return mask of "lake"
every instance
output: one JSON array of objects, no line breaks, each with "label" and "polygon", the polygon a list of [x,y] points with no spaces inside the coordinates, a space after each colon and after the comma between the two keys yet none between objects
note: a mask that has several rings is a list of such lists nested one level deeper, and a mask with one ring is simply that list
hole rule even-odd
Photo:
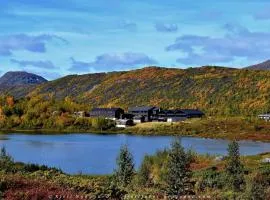
[{"label": "lake", "polygon": [[[169,147],[173,137],[171,136],[139,136],[119,134],[115,135],[78,134],[70,134],[48,135],[40,134],[36,135],[30,134],[9,134],[7,135],[0,135],[0,147],[5,146],[8,152],[15,160],[30,163],[44,164],[53,167],[61,168],[64,172],[72,174],[80,173],[91,174],[107,174],[112,173],[115,167],[115,161],[121,145],[126,144],[128,145],[133,155],[137,168],[145,155],[146,154],[152,154],[159,150]],[[204,154],[206,153],[213,154],[225,155],[228,143],[228,141],[219,139],[209,139],[190,137],[181,137],[181,143],[186,148],[191,148],[199,153]],[[242,155],[251,155],[260,153],[270,151],[270,143],[249,141],[240,141],[240,150]]]}]

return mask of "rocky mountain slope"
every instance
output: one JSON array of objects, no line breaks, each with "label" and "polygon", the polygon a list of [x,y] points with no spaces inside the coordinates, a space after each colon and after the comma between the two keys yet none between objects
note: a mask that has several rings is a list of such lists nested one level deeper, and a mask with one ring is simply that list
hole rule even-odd
[{"label": "rocky mountain slope", "polygon": [[247,69],[262,70],[270,70],[270,60],[267,60],[267,61],[254,65],[252,65],[246,68],[249,68]]},{"label": "rocky mountain slope", "polygon": [[24,96],[26,95],[38,85],[47,82],[47,80],[42,77],[35,74],[25,72],[21,71],[12,71],[4,74],[0,79],[0,93],[10,93],[15,96],[20,97]]}]

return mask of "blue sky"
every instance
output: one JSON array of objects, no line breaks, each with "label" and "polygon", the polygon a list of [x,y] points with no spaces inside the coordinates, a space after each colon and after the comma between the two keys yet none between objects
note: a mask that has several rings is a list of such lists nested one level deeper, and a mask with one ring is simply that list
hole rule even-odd
[{"label": "blue sky", "polygon": [[206,65],[216,65],[241,67],[263,61],[270,58],[270,8],[270,2],[266,0],[219,0],[206,0],[202,1],[178,0],[160,1],[152,0],[47,0],[0,0],[0,56],[1,64],[0,69],[1,75],[7,71],[23,70],[41,75],[50,80],[68,74],[78,74],[108,71],[128,70],[151,65],[169,67],[185,68]]}]

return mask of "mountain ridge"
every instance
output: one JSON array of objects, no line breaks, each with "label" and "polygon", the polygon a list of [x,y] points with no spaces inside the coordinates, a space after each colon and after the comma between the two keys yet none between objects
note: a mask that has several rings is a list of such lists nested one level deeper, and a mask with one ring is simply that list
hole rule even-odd
[{"label": "mountain ridge", "polygon": [[268,60],[267,60],[263,62],[253,65],[246,67],[247,69],[260,70],[270,70],[270,59]]},{"label": "mountain ridge", "polygon": [[0,93],[10,94],[14,96],[21,97],[25,96],[31,91],[38,85],[44,83],[48,82],[47,81],[46,79],[38,75],[31,73],[30,73],[23,71],[10,71],[6,73],[1,77],[0,78]]},{"label": "mountain ridge", "polygon": [[19,85],[36,84],[40,84],[48,81],[44,78],[38,75],[31,73],[30,73],[23,71],[10,71],[6,73],[0,78],[0,85],[4,85],[13,86]]}]

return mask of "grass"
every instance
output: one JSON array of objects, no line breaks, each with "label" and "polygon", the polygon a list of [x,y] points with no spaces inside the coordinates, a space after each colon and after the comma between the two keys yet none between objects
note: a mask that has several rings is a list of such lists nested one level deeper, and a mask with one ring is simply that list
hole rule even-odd
[{"label": "grass", "polygon": [[270,141],[270,123],[262,120],[258,120],[254,119],[237,117],[232,117],[228,118],[214,118],[192,119],[181,122],[170,123],[162,122],[150,122],[137,125],[133,127],[129,127],[121,132],[126,133],[148,135],[175,135],[192,136],[210,138],[217,138],[234,140],[251,140],[266,141]]},{"label": "grass", "polygon": [[165,122],[150,122],[138,124],[136,126],[125,128],[113,128],[106,130],[79,130],[75,128],[61,129],[57,130],[51,129],[35,129],[31,130],[27,129],[16,129],[2,130],[0,133],[4,133],[4,134],[13,132],[16,133],[32,133],[34,134],[39,133],[43,134],[76,133],[83,133],[106,134],[117,134],[122,133],[124,134],[156,136],[157,135],[167,135],[188,136],[208,138],[224,139],[235,140],[250,140],[270,142],[270,122],[268,122],[254,118],[236,117],[230,117],[226,118],[220,117],[207,117],[209,118],[195,119],[189,119],[185,121],[181,122],[175,122],[171,123]]}]

